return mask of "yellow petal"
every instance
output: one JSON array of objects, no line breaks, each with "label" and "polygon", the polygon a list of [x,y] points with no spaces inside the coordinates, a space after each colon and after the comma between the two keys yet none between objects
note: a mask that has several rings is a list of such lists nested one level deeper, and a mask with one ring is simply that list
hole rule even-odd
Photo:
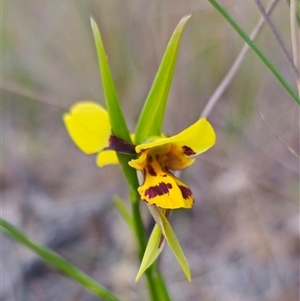
[{"label": "yellow petal", "polygon": [[192,193],[189,187],[184,183],[176,177],[173,175],[172,175],[176,183],[180,189],[183,197],[184,203],[185,204],[184,208],[191,208],[193,206],[194,200]]},{"label": "yellow petal", "polygon": [[144,150],[138,159],[131,160],[129,163],[130,166],[138,170],[142,171],[146,164],[147,156],[152,156],[156,158],[165,169],[172,170],[182,170],[189,166],[193,163],[195,159],[191,158],[185,156],[182,148],[174,144],[167,144],[162,146],[158,146],[150,149]]},{"label": "yellow petal", "polygon": [[96,162],[97,166],[102,167],[106,165],[113,164],[119,164],[118,158],[116,152],[111,150],[107,150],[109,151],[103,151],[99,153],[96,159]]},{"label": "yellow petal", "polygon": [[[169,144],[168,151],[168,152],[162,155],[158,155],[158,161],[160,161],[163,167],[169,170],[182,170],[193,164],[195,160],[194,158],[186,157],[182,148],[175,144]],[[157,147],[154,149],[158,149],[162,147]],[[152,150],[151,148],[150,153],[152,152],[153,148]]]},{"label": "yellow petal", "polygon": [[191,208],[193,204],[193,197],[191,192],[189,188],[170,173],[162,169],[159,162],[154,158],[148,155],[146,165],[144,169],[144,183],[137,189],[140,195],[142,200],[150,204],[154,204],[159,207],[168,209],[187,208]]},{"label": "yellow petal", "polygon": [[144,167],[145,167],[148,151],[144,151],[139,158],[135,159],[132,160],[127,163],[131,166],[131,167],[136,169],[137,170],[143,171]]},{"label": "yellow petal", "polygon": [[189,157],[197,155],[207,150],[214,145],[216,140],[216,136],[214,131],[210,123],[205,119],[207,118],[202,118],[192,125],[178,134],[168,138],[160,138],[152,142],[139,145],[136,148],[137,154],[143,150],[166,144],[173,143],[179,146],[183,149],[185,155]]},{"label": "yellow petal", "polygon": [[64,114],[63,119],[66,127],[71,137],[74,142],[84,153],[89,154],[95,153],[100,151],[109,145],[109,138],[111,134],[111,128],[107,111],[102,108],[101,106],[96,103],[90,102],[80,102],[72,106],[69,113]]}]

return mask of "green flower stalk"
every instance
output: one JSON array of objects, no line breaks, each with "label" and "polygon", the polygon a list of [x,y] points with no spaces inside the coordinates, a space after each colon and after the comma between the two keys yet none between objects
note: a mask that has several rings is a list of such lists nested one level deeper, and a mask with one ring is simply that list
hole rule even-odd
[{"label": "green flower stalk", "polygon": [[[188,279],[192,279],[187,261],[174,232],[168,221],[167,216],[168,210],[183,208],[192,208],[194,201],[194,197],[190,188],[175,176],[171,171],[182,170],[193,164],[195,160],[195,156],[206,151],[215,144],[216,136],[213,128],[206,118],[202,118],[176,135],[168,137],[162,134],[162,125],[168,96],[174,71],[180,41],[184,26],[190,16],[182,19],[172,35],[138,121],[136,133],[130,135],[117,97],[100,33],[96,24],[92,19],[92,27],[96,44],[102,81],[107,109],[92,101],[81,101],[72,106],[69,112],[65,113],[63,117],[66,128],[75,144],[86,154],[92,154],[97,153],[96,164],[100,167],[110,164],[120,164],[132,190],[132,217],[139,246],[142,262],[136,278],[137,281],[145,271],[154,300],[158,294],[153,286],[154,280],[150,267],[162,251],[165,241],[168,243]],[[147,204],[156,224],[146,247],[145,234],[139,210],[140,199]],[[137,179],[137,171],[143,176],[143,182],[139,185]],[[131,218],[127,216],[127,220],[131,220]]]}]

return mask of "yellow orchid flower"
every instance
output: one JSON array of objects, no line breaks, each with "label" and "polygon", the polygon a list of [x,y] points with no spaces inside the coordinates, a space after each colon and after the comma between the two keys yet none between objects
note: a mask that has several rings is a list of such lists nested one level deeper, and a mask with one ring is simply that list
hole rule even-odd
[{"label": "yellow orchid flower", "polygon": [[154,204],[159,207],[168,209],[189,208],[193,207],[194,199],[192,193],[188,186],[173,175],[170,171],[182,170],[191,165],[194,161],[194,157],[199,154],[204,152],[214,145],[216,140],[216,135],[210,123],[204,117],[192,125],[178,134],[168,138],[156,138],[151,142],[147,142],[136,146],[136,152],[141,154],[139,158],[129,162],[130,166],[140,171],[143,171],[144,177],[144,183],[138,189],[139,193],[144,201],[150,204]]},{"label": "yellow orchid flower", "polygon": [[[150,204],[154,204],[159,207],[167,209],[186,208],[192,208],[194,201],[193,194],[188,186],[172,174],[171,171],[182,170],[191,165],[194,161],[194,157],[199,154],[204,152],[214,145],[216,138],[214,130],[206,118],[202,118],[192,125],[178,134],[168,138],[164,137],[153,137],[144,143],[135,146],[114,136],[112,133],[108,114],[106,110],[96,103],[87,101],[76,103],[63,117],[66,127],[72,139],[75,143],[84,153],[89,154],[98,153],[96,163],[100,167],[110,164],[118,164],[118,159],[115,151],[130,154],[141,154],[138,158],[130,161],[129,165],[139,171],[143,171],[144,181],[138,190],[142,200]],[[130,136],[134,139],[134,134]]]},{"label": "yellow orchid flower", "polygon": [[114,136],[112,133],[109,117],[107,111],[98,104],[90,101],[83,101],[77,103],[70,108],[70,112],[64,114],[63,119],[68,132],[74,142],[79,148],[82,151],[86,154],[98,153],[96,160],[96,164],[100,167],[110,164],[119,164],[118,159],[116,154],[116,150],[123,153],[135,154],[133,145]]}]

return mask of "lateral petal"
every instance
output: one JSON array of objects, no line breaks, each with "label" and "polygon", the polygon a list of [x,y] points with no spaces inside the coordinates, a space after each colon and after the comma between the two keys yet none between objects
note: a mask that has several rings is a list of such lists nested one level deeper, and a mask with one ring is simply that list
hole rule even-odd
[{"label": "lateral petal", "polygon": [[193,164],[193,163],[195,159],[190,157],[188,157],[184,154],[184,150],[179,146],[173,143],[174,144],[170,144],[169,151],[165,154],[160,156],[161,158],[162,165],[168,170],[182,170]]},{"label": "lateral petal", "polygon": [[112,164],[119,164],[118,158],[116,152],[111,150],[106,150],[101,152],[97,155],[96,162],[97,166],[101,167]]},{"label": "lateral petal", "polygon": [[137,170],[142,171],[146,165],[147,156],[148,154],[148,150],[145,151],[141,154],[139,158],[135,159],[132,160],[127,163],[131,166],[131,167],[136,169]]},{"label": "lateral petal", "polygon": [[74,142],[84,153],[89,154],[95,153],[100,151],[109,145],[109,138],[111,134],[111,128],[108,114],[106,110],[96,103],[88,101],[84,102],[79,102],[72,106],[69,113],[64,113],[63,120],[68,131],[71,137]]},{"label": "lateral petal", "polygon": [[184,154],[188,157],[194,156],[204,152],[214,145],[216,140],[216,136],[213,128],[209,122],[205,118],[201,118],[196,122],[189,127],[178,134],[168,138],[159,138],[152,142],[141,144],[136,147],[136,152],[138,153],[144,150],[169,143],[173,143],[179,146],[183,149]]}]

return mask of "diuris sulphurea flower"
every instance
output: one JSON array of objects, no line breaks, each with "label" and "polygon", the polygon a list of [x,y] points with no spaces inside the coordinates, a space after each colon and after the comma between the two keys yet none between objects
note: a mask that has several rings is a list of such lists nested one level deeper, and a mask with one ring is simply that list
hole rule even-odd
[{"label": "diuris sulphurea flower", "polygon": [[182,170],[193,164],[195,156],[204,152],[214,145],[216,138],[214,130],[206,118],[202,118],[192,125],[178,134],[168,138],[157,138],[150,142],[141,144],[136,147],[136,152],[142,155],[137,159],[130,161],[129,165],[138,170],[142,171],[144,175],[144,183],[138,189],[142,199],[150,204],[154,204],[159,207],[168,209],[189,208],[193,206],[194,199],[191,191],[189,187],[173,175],[170,171]]},{"label": "diuris sulphurea flower", "polygon": [[63,118],[68,131],[75,144],[86,154],[98,153],[96,162],[99,167],[109,164],[114,164],[119,163],[115,151],[130,154],[138,153],[139,157],[129,162],[130,167],[142,172],[144,179],[138,190],[142,200],[148,203],[166,209],[189,208],[193,207],[194,199],[193,194],[188,186],[172,174],[172,171],[182,170],[193,164],[195,156],[206,151],[215,144],[216,136],[211,124],[204,118],[200,119],[189,127],[178,134],[170,137],[150,137],[143,143],[135,146],[114,136],[112,132],[107,111],[97,104],[92,102],[80,102],[71,107],[70,112],[65,114]]}]

